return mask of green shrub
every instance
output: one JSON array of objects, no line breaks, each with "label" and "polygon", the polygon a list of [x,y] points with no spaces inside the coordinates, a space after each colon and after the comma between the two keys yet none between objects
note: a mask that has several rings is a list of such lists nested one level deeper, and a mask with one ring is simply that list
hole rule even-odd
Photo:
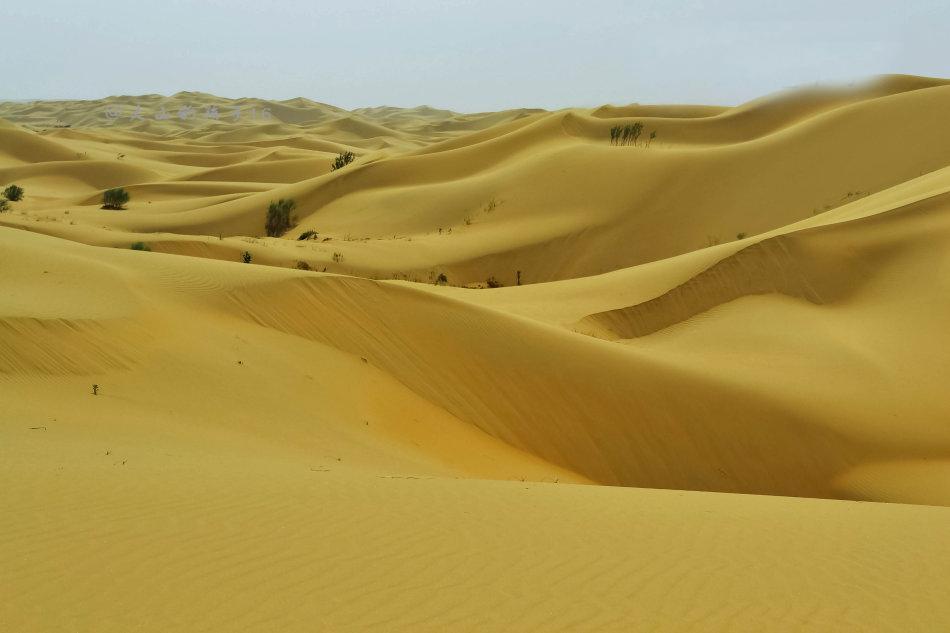
[{"label": "green shrub", "polygon": [[0,213],[5,212],[9,210],[9,204],[8,200],[4,198],[0,198]]},{"label": "green shrub", "polygon": [[292,215],[297,203],[292,199],[281,199],[276,202],[271,202],[268,209],[265,224],[265,231],[267,236],[274,237],[278,237],[284,233],[292,227],[297,218]]},{"label": "green shrub", "polygon": [[351,163],[356,159],[354,152],[346,151],[337,155],[331,165],[331,171],[332,171],[342,168]]},{"label": "green shrub", "polygon": [[317,231],[313,230],[307,230],[300,234],[297,239],[299,241],[310,240],[314,240],[318,239],[318,235]]},{"label": "green shrub", "polygon": [[299,270],[301,270],[310,271],[311,269],[310,265],[305,261],[301,261],[296,262],[295,268]]},{"label": "green shrub", "polygon": [[640,121],[630,125],[618,125],[611,128],[610,133],[611,144],[618,145],[637,144],[640,135],[643,129],[643,125]]},{"label": "green shrub", "polygon": [[145,242],[140,241],[132,244],[131,247],[132,250],[143,251],[151,251],[151,249]]},{"label": "green shrub", "polygon": [[488,288],[498,288],[503,286],[503,284],[497,280],[493,275],[487,279],[486,283]]},{"label": "green shrub", "polygon": [[122,188],[115,188],[104,191],[102,209],[121,210],[125,204],[129,201],[130,195]]},{"label": "green shrub", "polygon": [[242,256],[243,262],[247,264],[251,263],[252,259],[252,255],[247,251],[245,251]]},{"label": "green shrub", "polygon": [[3,195],[7,200],[12,201],[18,201],[22,199],[24,192],[23,188],[15,184],[11,184],[3,190]]},{"label": "green shrub", "polygon": [[440,273],[437,278],[436,281],[436,285],[445,285],[449,282],[445,273]]}]

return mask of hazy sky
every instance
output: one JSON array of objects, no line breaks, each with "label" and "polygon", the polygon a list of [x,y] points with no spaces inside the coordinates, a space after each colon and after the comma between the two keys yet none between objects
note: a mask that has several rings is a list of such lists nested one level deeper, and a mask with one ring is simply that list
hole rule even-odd
[{"label": "hazy sky", "polygon": [[809,0],[633,1],[405,0],[401,1],[237,0],[74,1],[58,0],[4,0],[0,5],[0,99],[83,98],[196,90],[231,97],[249,96],[276,99],[302,96],[348,108],[373,105],[431,105],[469,112],[518,106],[551,108],[637,102],[737,103],[792,85],[844,80],[894,72],[950,77],[950,4],[947,0],[861,1]]}]

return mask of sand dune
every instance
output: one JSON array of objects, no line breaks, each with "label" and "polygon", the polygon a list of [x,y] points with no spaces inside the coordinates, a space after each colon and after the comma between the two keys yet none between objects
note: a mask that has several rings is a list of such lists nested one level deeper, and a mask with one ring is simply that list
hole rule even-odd
[{"label": "sand dune", "polygon": [[[950,624],[943,588],[950,566],[950,405],[946,323],[950,309],[950,85],[944,80],[893,75],[855,88],[793,90],[735,107],[631,104],[582,109],[464,114],[432,107],[343,109],[309,100],[226,99],[198,92],[98,100],[0,104],[0,184],[20,183],[27,194],[0,217],[0,629],[14,631],[376,630],[397,631],[801,631],[946,631]],[[281,237],[264,237],[267,206],[280,197],[297,201],[297,224]],[[126,210],[101,210],[102,191],[120,185],[132,195]],[[643,123],[638,143],[611,144],[611,127]],[[345,150],[357,155],[353,164],[331,171],[332,158]]]}]

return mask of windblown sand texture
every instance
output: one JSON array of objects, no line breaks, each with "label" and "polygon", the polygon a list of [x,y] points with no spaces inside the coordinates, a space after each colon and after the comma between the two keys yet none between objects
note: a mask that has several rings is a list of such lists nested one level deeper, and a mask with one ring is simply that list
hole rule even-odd
[{"label": "windblown sand texture", "polygon": [[[733,107],[655,105],[462,114],[425,107],[346,110],[307,100],[227,100],[198,92],[77,102],[0,103],[0,186],[18,183],[27,195],[0,216],[0,632],[370,631],[950,631],[950,81],[892,75],[856,88],[794,90]],[[282,197],[297,201],[297,225],[281,238],[263,236],[267,204]],[[638,122],[645,126],[638,144],[611,145],[610,128]],[[124,211],[101,210],[102,192],[116,186],[132,194]],[[350,166],[331,172],[331,159],[344,150],[358,155]]]}]

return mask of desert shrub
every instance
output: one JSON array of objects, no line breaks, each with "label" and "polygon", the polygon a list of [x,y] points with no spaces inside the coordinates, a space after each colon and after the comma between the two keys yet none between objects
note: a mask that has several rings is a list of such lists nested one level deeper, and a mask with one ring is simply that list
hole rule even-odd
[{"label": "desert shrub", "polygon": [[331,172],[341,168],[342,168],[351,163],[356,159],[354,152],[346,151],[337,155],[331,165]]},{"label": "desert shrub", "polygon": [[0,213],[5,212],[9,210],[9,204],[8,200],[4,198],[0,198]]},{"label": "desert shrub", "polygon": [[299,270],[301,270],[310,271],[311,269],[310,265],[305,261],[301,261],[296,262],[295,268]]},{"label": "desert shrub", "polygon": [[610,133],[611,144],[618,145],[626,145],[631,143],[636,145],[643,129],[643,125],[640,121],[630,125],[618,125],[611,128]]},{"label": "desert shrub", "polygon": [[297,239],[299,241],[310,240],[314,240],[318,239],[318,235],[317,231],[313,230],[307,230],[300,234]]},{"label": "desert shrub", "polygon": [[741,240],[745,238],[747,233],[741,232],[737,234],[737,240]]},{"label": "desert shrub", "polygon": [[272,201],[269,206],[267,213],[265,224],[265,231],[267,236],[274,237],[280,236],[292,227],[296,219],[292,214],[296,206],[294,199],[281,199],[276,202]]},{"label": "desert shrub", "polygon": [[139,241],[131,244],[131,250],[144,251],[151,251],[151,249],[145,242]]},{"label": "desert shrub", "polygon": [[252,259],[252,255],[247,251],[245,251],[242,256],[243,262],[247,264],[251,263]]},{"label": "desert shrub", "polygon": [[122,188],[115,188],[104,191],[102,209],[121,210],[125,204],[129,201],[130,195]]},{"label": "desert shrub", "polygon": [[332,256],[332,261],[336,263],[340,263],[344,260],[344,256],[342,252],[334,252]]},{"label": "desert shrub", "polygon": [[503,284],[497,280],[493,275],[486,280],[487,288],[498,288],[503,286]]},{"label": "desert shrub", "polygon": [[440,273],[437,278],[436,280],[436,284],[439,285],[445,285],[449,282],[445,273]]},{"label": "desert shrub", "polygon": [[23,188],[15,184],[11,184],[3,190],[3,195],[7,200],[12,201],[18,201],[22,199],[24,192]]}]

